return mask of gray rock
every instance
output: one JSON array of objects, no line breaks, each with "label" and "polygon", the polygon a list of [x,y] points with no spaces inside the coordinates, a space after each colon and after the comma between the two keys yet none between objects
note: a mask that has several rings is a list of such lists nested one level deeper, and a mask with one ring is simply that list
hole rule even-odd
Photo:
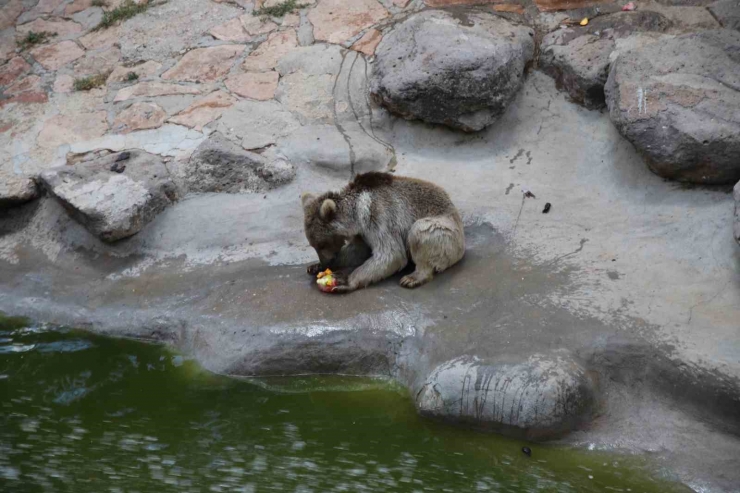
[{"label": "gray rock", "polygon": [[265,191],[289,182],[295,178],[295,168],[284,160],[278,159],[271,161],[258,154],[246,151],[216,131],[199,146],[187,162],[179,163],[173,167],[173,174],[186,190],[198,193],[213,192],[232,193]]},{"label": "gray rock", "polygon": [[394,113],[408,119],[418,119],[431,123],[442,124],[465,131],[478,131],[491,124],[501,115],[522,85],[525,66],[531,61],[534,51],[533,29],[515,25],[493,14],[474,10],[456,9],[451,11],[429,10],[411,16],[384,36],[376,51],[376,60],[370,83],[370,91],[374,99]]},{"label": "gray rock", "polygon": [[740,244],[740,181],[735,186],[733,192],[735,203],[734,228],[734,236],[737,242]]},{"label": "gray rock", "polygon": [[[573,101],[588,108],[597,109],[605,106],[604,86],[607,80],[613,52],[616,48],[616,40],[627,37],[636,32],[663,32],[670,27],[671,22],[658,12],[637,11],[635,12],[621,12],[596,18],[586,26],[555,30],[543,38],[539,61],[541,69],[555,79],[559,89],[566,91]],[[655,37],[641,37],[647,45]]]},{"label": "gray rock", "polygon": [[541,439],[552,438],[571,430],[587,416],[595,400],[594,385],[583,368],[566,357],[535,355],[523,362],[513,363],[488,364],[475,357],[462,357],[447,362],[434,369],[417,395],[416,404],[421,414],[445,420],[454,420],[528,439]]},{"label": "gray rock", "polygon": [[141,151],[133,150],[107,155],[91,161],[81,162],[72,166],[61,166],[47,170],[40,175],[40,180],[53,196],[67,209],[71,216],[104,242],[112,242],[134,235],[177,198],[176,187],[160,157]]},{"label": "gray rock", "polygon": [[0,209],[4,209],[20,205],[34,199],[38,196],[38,190],[34,181],[30,178],[13,174],[0,174]]},{"label": "gray rock", "polygon": [[261,101],[243,100],[238,102],[224,112],[216,125],[216,129],[231,140],[240,142],[241,146],[246,149],[259,149],[276,143],[279,138],[289,134],[301,126],[295,116],[276,101]]},{"label": "gray rock", "polygon": [[662,177],[687,182],[705,184],[729,184],[740,180],[740,122],[737,117],[740,107],[740,32],[729,30],[715,30],[679,36],[654,43],[640,50],[633,50],[622,53],[612,65],[605,91],[611,119],[624,137],[628,139],[645,158],[650,169]]},{"label": "gray rock", "polygon": [[720,0],[713,3],[707,7],[714,17],[720,22],[723,27],[730,29],[740,30],[740,0]]}]

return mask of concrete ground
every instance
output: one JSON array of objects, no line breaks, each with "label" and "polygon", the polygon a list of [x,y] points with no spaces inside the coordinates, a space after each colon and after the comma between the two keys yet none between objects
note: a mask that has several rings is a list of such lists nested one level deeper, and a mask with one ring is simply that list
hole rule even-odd
[{"label": "concrete ground", "polygon": [[[46,197],[0,214],[0,310],[48,322],[75,325],[111,335],[166,341],[215,372],[237,375],[295,374],[316,372],[386,375],[404,383],[415,396],[434,367],[462,355],[493,361],[517,361],[538,354],[566,351],[593,376],[598,398],[593,414],[560,442],[579,446],[651,454],[666,472],[698,491],[739,491],[740,412],[740,251],[732,235],[733,201],[730,190],[689,187],[665,181],[651,173],[629,143],[621,138],[605,113],[586,110],[569,102],[549,77],[535,70],[503,118],[485,131],[471,135],[392,118],[379,111],[373,123],[374,135],[395,150],[395,174],[425,178],[445,187],[465,218],[468,251],[465,260],[427,285],[411,292],[398,286],[400,276],[343,297],[320,294],[304,269],[316,256],[305,241],[299,194],[340,188],[349,179],[349,169],[337,171],[315,166],[300,166],[294,182],[265,194],[209,194],[188,196],[162,213],[137,235],[112,245],[103,244],[75,222],[55,200]],[[14,154],[16,166],[27,166],[20,156],[42,153],[39,149]],[[46,151],[49,164],[59,157],[56,151]],[[181,147],[166,151],[177,160]]]}]

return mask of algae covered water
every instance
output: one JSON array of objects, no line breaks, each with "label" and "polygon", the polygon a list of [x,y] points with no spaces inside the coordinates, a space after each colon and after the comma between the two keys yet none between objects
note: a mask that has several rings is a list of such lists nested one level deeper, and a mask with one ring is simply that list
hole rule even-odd
[{"label": "algae covered water", "polygon": [[299,378],[252,382],[212,375],[186,359],[159,346],[95,336],[88,333],[29,325],[21,320],[0,319],[0,491],[7,492],[242,492],[533,492],[660,492],[687,491],[683,486],[657,477],[640,458],[531,444],[532,458],[521,453],[522,442],[470,432],[427,421],[417,416],[408,395],[382,381],[348,378]]}]

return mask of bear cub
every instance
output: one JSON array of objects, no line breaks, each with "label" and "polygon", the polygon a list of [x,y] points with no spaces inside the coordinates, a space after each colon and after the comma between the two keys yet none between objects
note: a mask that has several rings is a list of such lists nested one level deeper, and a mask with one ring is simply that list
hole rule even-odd
[{"label": "bear cub", "polygon": [[406,266],[410,257],[415,265],[415,271],[401,279],[400,284],[408,288],[414,288],[432,280],[434,274],[444,271],[462,258],[465,250],[464,232],[461,217],[445,191],[432,183],[413,178],[395,176],[388,173],[370,172],[359,175],[340,192],[328,192],[316,197],[311,194],[303,194],[302,199],[305,233],[310,245],[317,251],[319,262],[308,267],[308,273],[313,275],[327,268],[338,271],[352,270],[346,280],[341,280],[335,291],[348,292],[362,288],[391,276]]}]

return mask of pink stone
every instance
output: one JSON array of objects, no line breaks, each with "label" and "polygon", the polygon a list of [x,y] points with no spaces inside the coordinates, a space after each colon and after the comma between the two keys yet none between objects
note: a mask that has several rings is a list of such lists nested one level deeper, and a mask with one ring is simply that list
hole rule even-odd
[{"label": "pink stone", "polygon": [[365,29],[370,27],[389,16],[388,11],[375,0],[322,0],[317,6],[309,12],[308,17],[314,28],[314,36],[317,41],[326,41],[339,44],[345,42]]},{"label": "pink stone", "polygon": [[169,95],[189,95],[200,94],[201,92],[197,87],[157,82],[143,82],[138,84],[120,89],[114,98],[114,102],[119,102],[138,97],[155,97]]},{"label": "pink stone", "polygon": [[382,39],[382,33],[376,29],[370,29],[358,40],[351,46],[351,49],[363,53],[368,56],[374,55],[375,49]]},{"label": "pink stone", "polygon": [[74,84],[74,78],[69,75],[61,75],[56,78],[53,88],[54,92],[59,93],[67,93],[72,92]]},{"label": "pink stone", "polygon": [[279,32],[269,35],[268,39],[264,42],[245,59],[243,65],[244,71],[262,72],[272,70],[277,64],[278,60],[298,46],[296,32],[292,28],[284,31]]},{"label": "pink stone", "polygon": [[170,122],[186,126],[201,131],[204,126],[220,117],[223,112],[237,101],[234,97],[223,91],[219,90],[207,96],[196,101],[187,108],[169,120]]},{"label": "pink stone", "polygon": [[64,0],[40,0],[37,5],[33,8],[31,12],[35,14],[47,14],[51,13],[55,10],[62,4]]},{"label": "pink stone", "polygon": [[92,6],[92,0],[75,0],[75,1],[67,5],[64,12],[64,16],[70,16],[76,13],[83,11]]},{"label": "pink stone", "polygon": [[72,41],[63,41],[57,44],[41,46],[32,50],[31,53],[35,60],[48,70],[57,70],[68,63],[77,59],[84,55],[84,51],[80,48]]},{"label": "pink stone", "polygon": [[31,66],[21,57],[14,57],[4,65],[0,67],[0,86],[6,86],[14,82],[18,78],[31,70]]},{"label": "pink stone", "polygon": [[149,102],[143,102],[139,103],[135,103],[128,108],[119,113],[113,123],[112,131],[124,134],[137,130],[157,128],[161,126],[165,121],[167,117],[166,113],[159,105]]},{"label": "pink stone", "polygon": [[392,0],[392,2],[394,5],[399,7],[402,8],[406,7],[410,0]]},{"label": "pink stone", "polygon": [[16,20],[24,10],[24,8],[21,0],[11,0],[0,8],[0,31],[13,26]]},{"label": "pink stone", "polygon": [[258,16],[255,16],[251,14],[246,14],[239,17],[242,26],[247,33],[253,36],[269,33],[277,28],[277,25],[271,21]]},{"label": "pink stone", "polygon": [[293,13],[289,14],[286,14],[283,18],[281,25],[283,27],[298,27],[300,24],[300,15]]},{"label": "pink stone", "polygon": [[44,32],[54,33],[60,37],[66,37],[73,36],[81,32],[82,32],[82,26],[75,22],[67,20],[51,20],[37,19],[31,22],[17,26],[16,30],[20,38],[33,31],[37,33]]},{"label": "pink stone", "polygon": [[179,62],[172,68],[163,74],[162,78],[166,80],[195,81],[213,81],[219,79],[230,71],[235,59],[244,51],[245,46],[241,45],[223,45],[212,47],[195,49],[185,54]]},{"label": "pink stone", "polygon": [[138,76],[137,80],[149,78],[154,76],[158,73],[162,66],[160,63],[153,61],[147,61],[147,62],[128,67],[124,66],[117,66],[110,75],[107,81],[108,84],[115,82],[121,82],[128,81],[128,76],[130,73],[134,73]]},{"label": "pink stone", "polygon": [[234,18],[211,29],[209,32],[214,38],[225,41],[236,42],[248,42],[253,38],[244,29],[241,22],[238,18]]},{"label": "pink stone", "polygon": [[36,75],[30,75],[16,82],[5,90],[4,93],[7,95],[16,95],[25,92],[34,91],[39,92],[43,92],[41,89],[41,78]]},{"label": "pink stone", "polygon": [[240,96],[257,100],[268,100],[273,98],[279,81],[279,74],[273,71],[258,73],[246,73],[230,77],[225,82],[226,87],[232,92]]},{"label": "pink stone", "polygon": [[114,46],[119,40],[121,35],[120,32],[120,26],[117,26],[109,28],[91,32],[79,38],[80,42],[87,50],[107,48]]},{"label": "pink stone", "polygon": [[118,63],[121,57],[121,50],[115,47],[112,47],[105,50],[97,50],[93,52],[89,52],[74,65],[74,72],[76,76],[85,76],[106,73],[113,70]]},{"label": "pink stone", "polygon": [[45,122],[37,138],[37,144],[42,147],[51,148],[55,148],[61,145],[74,143],[89,140],[100,137],[108,130],[107,117],[107,111],[98,111],[100,112],[65,115],[56,115]]},{"label": "pink stone", "polygon": [[24,92],[10,98],[6,99],[0,100],[0,108],[12,103],[20,104],[39,103],[44,103],[48,102],[48,95],[44,92]]}]

